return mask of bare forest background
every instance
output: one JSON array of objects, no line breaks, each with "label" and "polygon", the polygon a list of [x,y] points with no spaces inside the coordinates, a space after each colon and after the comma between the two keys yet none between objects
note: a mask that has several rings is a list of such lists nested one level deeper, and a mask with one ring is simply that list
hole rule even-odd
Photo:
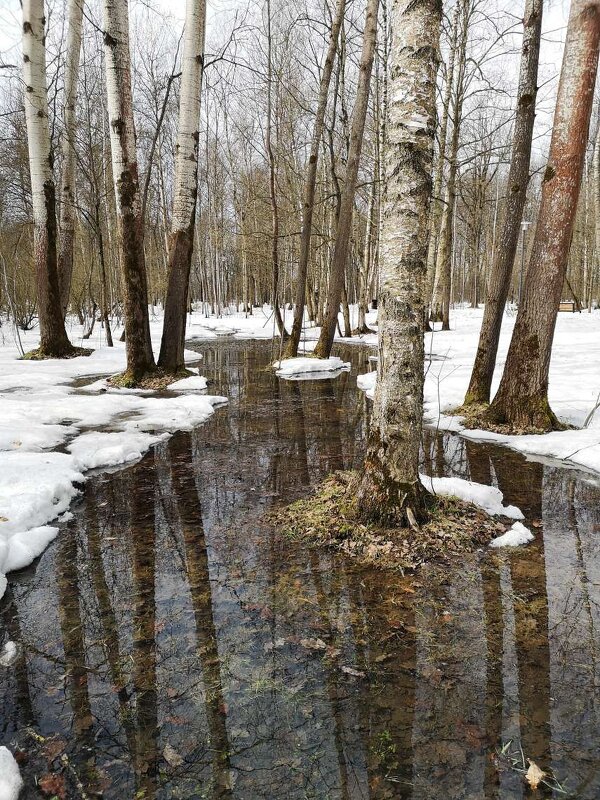
[{"label": "bare forest background", "polygon": [[[278,270],[277,290],[281,306],[294,303],[302,221],[302,199],[324,56],[331,32],[334,3],[271,1],[231,5],[211,12],[203,74],[197,215],[189,297],[190,305],[204,313],[222,315],[232,306],[251,314],[256,306],[273,301],[273,268]],[[444,8],[441,64],[438,75],[438,116],[430,249],[431,282],[445,216],[449,227],[450,305],[484,303],[487,281],[498,243],[498,227],[506,197],[523,16],[508,2],[457,0]],[[88,330],[105,319],[121,322],[123,290],[116,237],[117,217],[111,164],[100,5],[92,2],[85,5],[76,112],[75,246],[69,309]],[[162,8],[135,2],[131,8],[132,81],[145,236],[144,242],[151,307],[162,307],[166,295],[182,53],[181,23]],[[15,48],[5,48],[0,76],[0,307],[24,330],[36,324],[37,307],[30,180],[20,55]],[[307,316],[320,325],[324,313],[339,205],[350,146],[350,121],[356,96],[366,3],[348,0],[339,37],[320,148],[306,288]],[[377,296],[381,193],[389,39],[388,14],[384,4],[379,13],[373,76],[358,176],[341,308],[354,304],[363,312]],[[516,302],[534,231],[560,64],[562,11],[549,11],[544,28],[532,163],[521,237],[509,298]],[[598,123],[593,120],[564,294],[585,309],[596,305],[600,294],[593,181],[593,155]],[[47,4],[47,75],[51,139],[58,186],[63,167],[64,107],[67,20],[62,2]],[[347,314],[343,334],[364,325],[363,313]],[[273,226],[277,229],[278,253],[273,256]]]}]

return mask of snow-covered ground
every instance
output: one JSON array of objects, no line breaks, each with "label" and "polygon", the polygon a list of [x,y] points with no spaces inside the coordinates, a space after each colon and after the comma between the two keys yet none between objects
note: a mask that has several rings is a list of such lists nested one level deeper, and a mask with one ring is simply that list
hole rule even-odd
[{"label": "snow-covered ground", "polygon": [[[600,399],[600,312],[575,314],[561,313],[558,317],[550,370],[549,397],[552,408],[560,419],[579,429],[539,435],[507,436],[479,430],[464,429],[460,417],[447,415],[463,403],[473,364],[484,309],[457,309],[451,315],[451,332],[436,331],[426,335],[425,347],[427,354],[425,392],[425,418],[427,423],[477,441],[489,441],[506,445],[527,455],[562,461],[570,465],[600,473],[600,409],[593,413]],[[505,315],[492,391],[497,391],[516,317]],[[376,373],[372,372],[358,377],[358,386],[372,398],[376,381]],[[591,414],[587,427],[583,427]]]},{"label": "snow-covered ground", "polygon": [[523,520],[524,516],[520,509],[515,506],[504,506],[503,501],[503,494],[498,488],[465,480],[457,477],[432,477],[420,474],[421,481],[428,491],[441,496],[454,497],[474,504],[481,508],[490,516],[503,516],[517,520]]},{"label": "snow-covered ground", "polygon": [[[527,455],[559,460],[584,469],[600,472],[600,409],[593,415],[586,428],[582,427],[600,400],[600,312],[559,313],[550,367],[549,396],[551,407],[561,420],[579,429],[551,433],[543,435],[505,436],[479,430],[465,430],[459,419],[445,414],[462,404],[469,380],[477,346],[483,310],[455,310],[451,319],[452,330],[448,332],[437,331],[426,336],[426,351],[442,360],[433,359],[428,363],[425,390],[425,412],[427,421],[443,429],[458,431],[467,438],[504,444]],[[505,316],[492,392],[496,391],[500,380],[515,320],[515,316]]]},{"label": "snow-covered ground", "polygon": [[[21,361],[11,327],[5,324],[0,331],[0,518],[0,597],[5,591],[7,572],[27,566],[57,534],[59,528],[48,524],[66,513],[88,469],[112,467],[138,459],[154,444],[178,430],[189,430],[207,419],[216,407],[227,399],[199,393],[206,388],[206,380],[199,375],[174,383],[172,396],[154,396],[153,392],[110,389],[103,378],[78,388],[72,385],[76,380],[117,373],[125,368],[125,345],[115,340],[114,348],[104,347],[103,333],[99,326],[90,340],[82,342],[80,328],[74,325],[69,332],[73,343],[94,348],[92,355],[68,360]],[[20,333],[24,350],[31,350],[38,345],[37,331]],[[155,318],[152,325],[153,343],[158,350],[162,321]],[[198,354],[188,352],[190,362],[199,362]]]}]

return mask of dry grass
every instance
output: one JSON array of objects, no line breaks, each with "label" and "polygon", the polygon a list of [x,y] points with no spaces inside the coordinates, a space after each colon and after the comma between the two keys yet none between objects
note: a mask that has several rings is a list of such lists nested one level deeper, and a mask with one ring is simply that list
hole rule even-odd
[{"label": "dry grass", "polygon": [[490,517],[474,505],[451,498],[436,497],[429,521],[417,529],[407,528],[391,528],[363,522],[359,519],[352,485],[354,474],[345,472],[328,476],[312,495],[269,514],[269,520],[278,526],[282,534],[302,541],[313,547],[322,547],[342,552],[365,564],[412,572],[427,562],[448,560],[487,545],[496,536],[506,531],[513,524]]},{"label": "dry grass", "polygon": [[182,369],[176,373],[166,372],[160,369],[156,369],[140,378],[136,379],[129,373],[127,372],[112,376],[108,380],[108,384],[114,388],[135,388],[148,390],[161,391],[167,389],[169,385],[181,379],[197,375],[186,369]]},{"label": "dry grass", "polygon": [[[45,353],[40,347],[24,354],[20,360],[37,361],[48,360],[57,358],[56,356]],[[69,359],[84,356],[90,356],[94,350],[89,348],[74,347],[70,351],[60,358]]]}]

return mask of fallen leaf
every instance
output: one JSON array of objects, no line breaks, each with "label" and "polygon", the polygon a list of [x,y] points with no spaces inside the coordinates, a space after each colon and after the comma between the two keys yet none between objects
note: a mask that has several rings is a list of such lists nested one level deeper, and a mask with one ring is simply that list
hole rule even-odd
[{"label": "fallen leaf", "polygon": [[165,760],[171,767],[175,768],[181,766],[184,762],[184,761],[180,754],[168,743],[163,750],[163,756]]},{"label": "fallen leaf", "polygon": [[317,650],[325,650],[327,647],[326,643],[322,640],[318,638],[310,638],[308,639],[301,639],[300,644],[304,647],[308,649]]},{"label": "fallen leaf", "polygon": [[65,740],[61,738],[56,738],[52,739],[48,739],[43,745],[42,752],[49,764],[56,759],[59,755],[63,753],[67,746],[67,744]]},{"label": "fallen leaf", "polygon": [[360,678],[365,677],[365,673],[354,669],[350,667],[342,666],[341,669],[342,672],[350,676]]},{"label": "fallen leaf", "polygon": [[526,781],[527,781],[532,789],[536,790],[539,784],[545,776],[545,772],[542,771],[535,762],[528,758],[529,765],[530,765],[527,772],[525,776]]},{"label": "fallen leaf", "polygon": [[63,775],[46,773],[39,780],[38,784],[43,794],[49,797],[55,796],[61,800],[65,800],[66,794],[65,781]]}]

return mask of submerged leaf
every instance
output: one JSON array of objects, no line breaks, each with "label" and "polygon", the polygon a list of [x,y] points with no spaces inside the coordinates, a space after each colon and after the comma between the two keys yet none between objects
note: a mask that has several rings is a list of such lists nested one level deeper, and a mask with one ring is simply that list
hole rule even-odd
[{"label": "submerged leaf", "polygon": [[181,766],[184,762],[184,761],[180,754],[168,743],[163,750],[163,756],[165,760],[171,767],[175,768]]},{"label": "submerged leaf", "polygon": [[535,791],[545,776],[545,772],[541,770],[535,762],[530,759],[528,759],[530,765],[525,776],[525,778],[529,785]]}]

